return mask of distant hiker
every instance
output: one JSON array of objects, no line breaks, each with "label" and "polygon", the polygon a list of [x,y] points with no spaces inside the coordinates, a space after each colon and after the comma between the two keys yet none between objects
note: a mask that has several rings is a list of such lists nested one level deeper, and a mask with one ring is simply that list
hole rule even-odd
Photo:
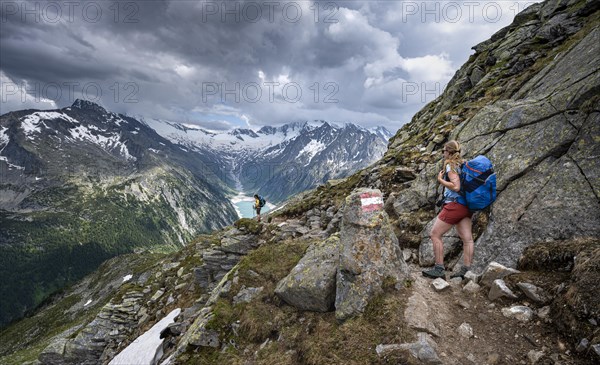
[{"label": "distant hiker", "polygon": [[260,216],[261,208],[266,204],[266,200],[261,196],[260,196],[257,194],[254,195],[255,201],[254,208],[256,211],[257,215],[257,219],[260,223],[261,218]]},{"label": "distant hiker", "polygon": [[459,176],[461,167],[463,161],[461,157],[461,145],[456,141],[453,140],[446,143],[443,150],[444,169],[438,173],[437,180],[444,188],[443,199],[438,203],[442,205],[442,210],[437,217],[430,233],[430,237],[433,243],[433,247],[435,260],[435,265],[432,269],[422,271],[424,276],[432,278],[445,277],[444,257],[442,236],[447,232],[455,225],[458,233],[463,243],[463,250],[464,264],[459,271],[451,276],[451,278],[458,277],[464,278],[464,276],[469,269],[472,261],[473,256],[474,244],[472,236],[472,222],[471,218],[472,214],[467,207],[465,199],[459,194],[461,181]]}]

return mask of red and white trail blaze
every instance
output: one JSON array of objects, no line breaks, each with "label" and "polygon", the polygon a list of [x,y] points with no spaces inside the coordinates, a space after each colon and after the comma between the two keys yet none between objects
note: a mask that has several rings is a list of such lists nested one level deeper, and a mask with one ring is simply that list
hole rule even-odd
[{"label": "red and white trail blaze", "polygon": [[361,200],[362,212],[369,212],[377,210],[381,210],[383,206],[383,199],[381,195],[376,193],[364,193],[360,195]]}]

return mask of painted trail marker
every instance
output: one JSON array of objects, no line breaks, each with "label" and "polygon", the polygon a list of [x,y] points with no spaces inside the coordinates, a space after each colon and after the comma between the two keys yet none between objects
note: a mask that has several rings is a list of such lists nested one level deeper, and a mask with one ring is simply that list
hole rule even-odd
[{"label": "painted trail marker", "polygon": [[378,193],[368,192],[369,193],[364,193],[360,195],[361,200],[362,212],[370,212],[382,209],[384,204],[382,196]]}]

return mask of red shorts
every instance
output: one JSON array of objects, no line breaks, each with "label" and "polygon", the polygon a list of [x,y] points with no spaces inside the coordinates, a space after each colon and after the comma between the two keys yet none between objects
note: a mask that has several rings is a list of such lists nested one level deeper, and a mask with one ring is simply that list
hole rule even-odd
[{"label": "red shorts", "polygon": [[456,202],[452,202],[444,205],[442,210],[437,217],[444,222],[449,224],[454,225],[458,224],[462,219],[467,217],[471,218],[472,214],[465,205]]}]

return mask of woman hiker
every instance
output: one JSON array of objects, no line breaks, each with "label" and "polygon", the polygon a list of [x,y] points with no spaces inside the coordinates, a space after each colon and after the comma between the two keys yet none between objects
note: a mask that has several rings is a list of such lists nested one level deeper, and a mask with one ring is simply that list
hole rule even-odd
[{"label": "woman hiker", "polygon": [[463,251],[464,264],[459,271],[451,276],[451,278],[458,277],[464,278],[464,276],[469,269],[472,261],[473,256],[474,244],[472,236],[472,213],[469,212],[464,199],[459,193],[460,189],[460,167],[463,162],[461,158],[461,146],[457,141],[451,140],[444,145],[443,153],[444,161],[444,169],[438,173],[437,180],[440,184],[444,186],[443,206],[442,210],[437,217],[430,233],[430,237],[433,243],[433,247],[435,260],[435,265],[432,269],[421,271],[425,277],[436,278],[440,277],[445,278],[443,245],[442,236],[447,232],[455,225],[458,233],[463,243]]},{"label": "woman hiker", "polygon": [[255,201],[254,208],[256,212],[257,216],[257,221],[260,222],[261,218],[260,214],[262,205],[261,204],[260,198],[258,194],[255,194],[254,197]]}]

